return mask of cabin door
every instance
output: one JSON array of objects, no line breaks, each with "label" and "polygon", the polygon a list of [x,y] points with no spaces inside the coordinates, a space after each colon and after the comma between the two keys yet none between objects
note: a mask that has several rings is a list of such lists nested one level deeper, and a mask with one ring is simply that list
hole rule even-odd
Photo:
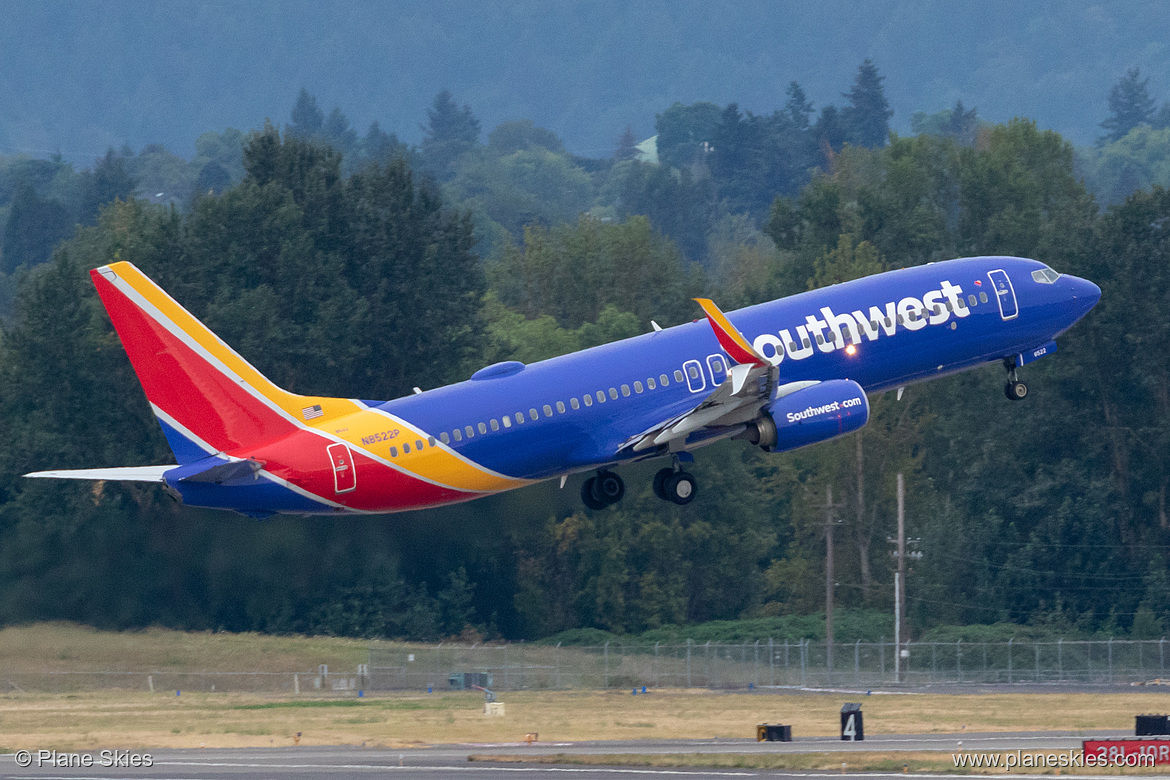
[{"label": "cabin door", "polygon": [[995,270],[988,274],[996,294],[1002,319],[1009,320],[1018,316],[1018,306],[1013,287],[1005,271],[1001,270]]}]

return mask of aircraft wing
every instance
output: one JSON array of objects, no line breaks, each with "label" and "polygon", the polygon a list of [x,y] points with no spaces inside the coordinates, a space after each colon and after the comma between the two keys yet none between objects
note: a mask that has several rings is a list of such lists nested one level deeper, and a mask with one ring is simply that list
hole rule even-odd
[{"label": "aircraft wing", "polygon": [[710,299],[695,299],[703,308],[721,346],[736,363],[729,369],[726,380],[692,409],[663,421],[629,438],[619,446],[618,451],[630,448],[637,452],[664,445],[676,445],[685,441],[689,435],[701,429],[722,428],[745,424],[758,416],[762,407],[773,399],[815,383],[811,382],[794,382],[778,387],[779,371],[757,352]]}]

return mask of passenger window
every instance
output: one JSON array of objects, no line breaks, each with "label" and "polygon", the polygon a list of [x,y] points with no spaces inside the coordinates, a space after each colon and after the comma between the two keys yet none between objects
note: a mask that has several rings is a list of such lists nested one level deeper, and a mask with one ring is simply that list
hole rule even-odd
[{"label": "passenger window", "polygon": [[811,347],[811,342],[808,338],[804,338],[803,341],[803,347],[807,349]]},{"label": "passenger window", "polygon": [[573,410],[580,410],[580,404],[577,398],[574,397],[570,399],[570,405]]},{"label": "passenger window", "polygon": [[593,403],[593,399],[591,395],[585,394],[583,397],[583,401],[586,407],[590,407]]},{"label": "passenger window", "polygon": [[887,328],[895,326],[893,324],[893,320],[889,317],[885,318],[885,324]]},{"label": "passenger window", "polygon": [[675,381],[679,382],[683,382],[685,379],[683,372],[677,369],[674,372]]},{"label": "passenger window", "polygon": [[670,383],[667,374],[662,373],[659,378],[660,385],[665,388],[668,387]]},{"label": "passenger window", "polygon": [[543,404],[543,410],[546,417],[551,417],[553,413],[552,408],[549,404]]},{"label": "passenger window", "polygon": [[818,345],[823,345],[824,343],[824,339],[822,335],[817,333],[816,337],[816,341]]},{"label": "passenger window", "polygon": [[609,394],[612,399],[616,400],[618,397],[618,393],[616,389],[612,387],[609,390]]},{"label": "passenger window", "polygon": [[555,404],[558,413],[565,414],[566,408],[564,402],[558,400]]},{"label": "passenger window", "polygon": [[432,436],[428,438],[428,443],[430,447],[432,447],[436,446],[436,439]]},{"label": "passenger window", "polygon": [[988,303],[988,297],[986,292],[981,291],[979,294],[979,299],[981,303]]},{"label": "passenger window", "polygon": [[529,416],[531,420],[535,421],[539,419],[539,413],[536,408],[530,408],[529,412]]},{"label": "passenger window", "polygon": [[416,450],[420,452],[423,450],[423,445],[421,440],[416,440],[415,445],[416,443]]},{"label": "passenger window", "polygon": [[454,429],[452,433],[455,441],[458,442],[462,440],[462,435],[459,429]]},{"label": "passenger window", "polygon": [[485,434],[487,430],[485,423],[481,422],[479,423],[478,424],[478,429],[480,434]]},{"label": "passenger window", "polygon": [[525,420],[523,412],[515,413],[515,417],[517,424],[522,424]]},{"label": "passenger window", "polygon": [[790,343],[786,346],[789,352],[793,352],[797,350],[797,344],[794,342],[788,342]]},{"label": "passenger window", "polygon": [[405,454],[409,454],[410,452],[410,447],[409,443],[403,443],[403,453]]},{"label": "passenger window", "polygon": [[440,434],[440,439],[445,445],[450,443],[450,438],[448,432],[444,432]]},{"label": "passenger window", "polygon": [[390,449],[390,454],[392,458],[397,456],[398,452],[396,447],[392,446]]},{"label": "passenger window", "polygon": [[474,430],[472,426],[469,425],[464,428],[466,434],[469,439],[474,437]]},{"label": "passenger window", "polygon": [[631,393],[630,388],[628,384],[621,384],[621,392],[624,397],[629,397]]},{"label": "passenger window", "polygon": [[643,391],[643,386],[641,381],[635,381],[633,385],[635,393],[641,394]]},{"label": "passenger window", "polygon": [[606,397],[604,391],[596,391],[596,395],[598,402],[603,403],[606,401]]},{"label": "passenger window", "polygon": [[[647,387],[650,391],[656,389],[655,379],[651,377],[647,381]],[[635,386],[637,387],[637,383]]]},{"label": "passenger window", "polygon": [[492,418],[489,422],[492,431],[499,431],[499,425],[496,419]]},{"label": "passenger window", "polygon": [[976,298],[974,294],[970,294],[968,297],[968,302],[971,307],[976,306],[977,304]]},{"label": "passenger window", "polygon": [[512,424],[510,416],[503,416],[501,419],[502,424],[505,429],[510,428]]}]

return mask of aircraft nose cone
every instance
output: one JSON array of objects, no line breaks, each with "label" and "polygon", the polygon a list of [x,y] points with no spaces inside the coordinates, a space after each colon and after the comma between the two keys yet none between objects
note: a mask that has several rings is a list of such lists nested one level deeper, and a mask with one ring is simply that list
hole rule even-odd
[{"label": "aircraft nose cone", "polygon": [[1101,298],[1101,288],[1091,281],[1077,277],[1071,277],[1073,294],[1078,316],[1082,316],[1092,309]]}]

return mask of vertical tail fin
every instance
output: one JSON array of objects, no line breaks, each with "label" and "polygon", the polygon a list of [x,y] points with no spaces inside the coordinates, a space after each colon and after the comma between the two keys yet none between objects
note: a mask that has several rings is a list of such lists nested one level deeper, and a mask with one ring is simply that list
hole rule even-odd
[{"label": "vertical tail fin", "polygon": [[118,262],[92,270],[91,277],[179,464],[190,462],[217,452],[229,452],[274,440],[301,428],[358,410],[359,406],[351,400],[296,395],[279,388],[195,318],[130,262]]}]

